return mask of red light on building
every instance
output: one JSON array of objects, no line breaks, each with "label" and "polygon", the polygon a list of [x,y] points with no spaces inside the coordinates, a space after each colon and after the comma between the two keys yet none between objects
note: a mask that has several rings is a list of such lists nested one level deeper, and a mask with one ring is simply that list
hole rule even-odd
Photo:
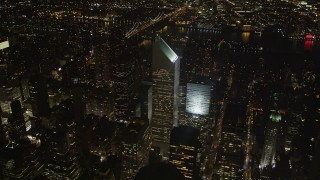
[{"label": "red light on building", "polygon": [[315,39],[315,35],[307,34],[306,37],[307,40],[311,40]]}]

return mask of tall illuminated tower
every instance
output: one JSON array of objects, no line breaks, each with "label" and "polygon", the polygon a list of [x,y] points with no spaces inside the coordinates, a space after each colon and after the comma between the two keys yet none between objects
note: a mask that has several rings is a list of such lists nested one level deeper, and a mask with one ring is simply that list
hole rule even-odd
[{"label": "tall illuminated tower", "polygon": [[280,122],[282,118],[281,114],[285,112],[282,110],[280,99],[282,98],[282,94],[274,93],[273,96],[273,100],[271,101],[271,105],[268,124],[267,125],[267,130],[265,136],[265,141],[262,153],[262,155],[260,163],[260,168],[263,170],[265,167],[270,166],[275,166],[275,160],[278,137],[280,133],[280,127],[279,122]]},{"label": "tall illuminated tower", "polygon": [[260,164],[261,169],[262,168],[264,168],[269,165],[274,165],[275,163],[276,146],[277,142],[278,129],[278,122],[281,121],[281,114],[273,110],[271,110],[269,118],[269,126],[266,135],[265,143],[263,149],[262,156]]},{"label": "tall illuminated tower", "polygon": [[178,114],[177,97],[179,82],[180,60],[178,56],[161,37],[157,37],[153,45],[152,56],[152,70],[153,86],[152,90],[153,98],[152,97],[153,109],[152,122],[151,122],[153,137],[153,145],[160,147],[161,154],[165,157],[168,157],[168,152],[170,141],[170,133],[173,126],[177,126],[178,122]]}]

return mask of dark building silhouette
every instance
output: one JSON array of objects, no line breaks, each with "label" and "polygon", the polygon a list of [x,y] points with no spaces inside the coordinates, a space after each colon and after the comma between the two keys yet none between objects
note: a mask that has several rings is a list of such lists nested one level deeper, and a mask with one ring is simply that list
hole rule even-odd
[{"label": "dark building silhouette", "polygon": [[20,137],[25,135],[26,130],[23,113],[20,101],[18,100],[14,100],[10,105],[12,110],[12,114],[10,118],[9,119],[9,129],[10,137],[12,140],[13,141],[17,141],[21,138]]},{"label": "dark building silhouette", "polygon": [[197,162],[197,158],[200,146],[199,138],[200,132],[198,129],[192,127],[184,126],[174,127],[171,133],[170,142],[170,153],[169,160],[172,164],[176,166],[179,171],[188,179],[199,179],[199,165]]},{"label": "dark building silhouette", "polygon": [[122,172],[121,179],[128,180],[135,176],[139,169],[147,164],[149,159],[149,153],[151,146],[151,128],[149,127],[149,123],[147,119],[134,118],[131,123],[127,124],[124,128],[122,132],[121,143],[123,147],[122,158]]},{"label": "dark building silhouette", "polygon": [[143,167],[144,168],[141,168],[135,177],[134,180],[178,180],[184,180],[186,179],[177,168],[173,165],[169,163],[161,162],[162,163],[157,163]]},{"label": "dark building silhouette", "polygon": [[76,148],[77,145],[75,139],[75,128],[73,102],[69,98],[68,100],[61,102],[59,106],[53,111],[51,119],[54,123],[52,131],[50,131],[50,137],[45,147],[46,151],[45,155],[46,161],[46,166],[43,175],[51,179],[75,179],[79,178],[82,173],[82,170],[80,166]]},{"label": "dark building silhouette", "polygon": [[50,111],[48,93],[46,81],[41,75],[36,75],[31,78],[30,77],[29,86],[30,100],[33,106],[32,111],[33,109],[33,114],[36,116],[43,117],[47,117],[50,115]]}]

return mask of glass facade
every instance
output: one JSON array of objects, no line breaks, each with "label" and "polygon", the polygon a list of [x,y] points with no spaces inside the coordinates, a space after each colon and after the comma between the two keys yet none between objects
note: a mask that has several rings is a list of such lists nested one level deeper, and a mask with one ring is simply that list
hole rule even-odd
[{"label": "glass facade", "polygon": [[153,47],[152,64],[153,71],[152,72],[153,83],[152,92],[152,128],[153,140],[156,146],[161,147],[161,153],[167,155],[170,141],[170,134],[172,127],[178,123],[178,112],[177,114],[178,107],[177,96],[179,84],[180,58],[176,58],[177,56],[167,44],[160,38],[155,40]]},{"label": "glass facade", "polygon": [[201,115],[208,115],[209,113],[210,101],[211,95],[210,86],[207,85],[197,84],[188,83],[187,86],[187,90],[186,107],[186,111],[189,113]]}]

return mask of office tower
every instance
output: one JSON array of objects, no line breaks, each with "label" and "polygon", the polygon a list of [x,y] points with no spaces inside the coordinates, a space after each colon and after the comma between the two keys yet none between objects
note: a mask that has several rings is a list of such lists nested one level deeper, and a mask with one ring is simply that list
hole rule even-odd
[{"label": "office tower", "polygon": [[264,174],[263,170],[265,169],[263,168],[274,167],[276,162],[275,160],[276,152],[277,141],[279,130],[279,123],[281,120],[281,115],[277,112],[273,110],[270,112],[269,121],[267,127],[267,131],[265,135],[265,141],[262,153],[262,155],[259,167],[262,169],[262,174]]},{"label": "office tower", "polygon": [[216,162],[214,166],[214,171],[213,178],[214,180],[223,179],[242,179],[242,172],[244,160],[243,157],[244,152],[243,151],[244,129],[245,107],[241,105],[237,104],[227,104],[225,115],[222,125],[222,129],[220,143],[221,143],[217,153]]},{"label": "office tower", "polygon": [[18,141],[20,138],[21,137],[25,135],[26,130],[24,116],[23,117],[23,112],[20,101],[18,100],[16,100],[11,103],[12,114],[10,118],[9,119],[9,125],[10,137],[12,141]]},{"label": "office tower", "polygon": [[1,152],[0,165],[0,174],[1,179],[5,180],[16,179],[34,179],[42,172],[44,165],[40,157],[41,157],[38,149],[33,145],[29,139],[24,138],[14,142],[9,142],[6,147],[1,149],[0,154]]},{"label": "office tower", "polygon": [[30,97],[29,88],[29,80],[27,79],[22,79],[20,82],[20,88],[23,102],[24,101],[25,101]]},{"label": "office tower", "polygon": [[204,161],[207,148],[208,148],[208,142],[211,137],[210,135],[213,128],[213,116],[210,116],[209,112],[211,99],[211,87],[203,84],[188,83],[185,89],[184,102],[180,102],[180,106],[182,106],[185,108],[180,109],[179,116],[179,124],[194,127],[200,131],[199,140],[201,144],[199,151],[201,155],[200,158],[200,165],[201,167],[205,165]]},{"label": "office tower", "polygon": [[115,115],[118,120],[124,120],[128,118],[129,116],[130,107],[135,91],[134,93],[135,79],[134,75],[135,67],[135,63],[131,56],[133,55],[129,53],[124,53],[121,55],[112,62],[112,78],[114,82],[114,86],[115,106]]},{"label": "office tower", "polygon": [[315,140],[314,157],[312,161],[311,174],[310,179],[315,180],[320,177],[320,170],[319,172],[320,166],[320,153],[319,155],[320,149],[320,132]]},{"label": "office tower", "polygon": [[109,58],[111,49],[110,46],[107,43],[99,45],[93,49],[93,55],[95,63],[95,68],[94,66],[95,72],[95,78],[97,83],[100,84],[106,84],[110,83],[111,77],[110,56]]},{"label": "office tower", "polygon": [[295,138],[299,135],[303,122],[301,121],[302,119],[302,113],[298,112],[289,112],[289,118],[287,119],[291,119],[287,122],[286,123],[286,128],[287,130],[285,138],[285,151],[287,152],[291,152],[289,151],[293,150],[293,142]]},{"label": "office tower", "polygon": [[38,139],[30,135],[26,136],[26,129],[23,111],[19,100],[15,100],[10,104],[12,112],[11,117],[9,117],[6,135],[2,134],[5,131],[2,131],[1,135],[4,135],[2,142],[7,142],[6,146],[0,149],[0,154],[2,155],[0,159],[1,179],[33,179],[39,175],[43,169],[44,165],[41,160],[39,150],[38,148],[42,142]]},{"label": "office tower", "polygon": [[283,104],[282,99],[282,94],[275,93],[273,94],[273,98],[271,101],[270,111],[268,120],[267,124],[267,128],[265,136],[265,140],[262,153],[261,161],[259,166],[262,170],[268,166],[273,167],[271,166],[275,166],[275,160],[277,145],[280,128],[280,123],[279,123],[282,119],[282,115],[279,113],[282,113]]},{"label": "office tower", "polygon": [[161,153],[164,157],[168,157],[168,152],[170,140],[170,133],[173,126],[177,126],[178,122],[178,114],[177,97],[179,82],[180,60],[178,56],[161,37],[157,37],[154,42],[153,46],[152,55],[152,76],[153,80],[152,95],[152,109],[153,107],[152,114],[152,122],[151,122],[153,138],[153,145],[160,147]]},{"label": "office tower", "polygon": [[9,41],[6,39],[2,37],[0,37],[0,84],[4,84],[7,83],[8,73],[8,67],[10,64],[8,62],[9,50],[8,52],[9,45]]},{"label": "office tower", "polygon": [[181,173],[175,166],[170,163],[164,162],[159,162],[161,163],[157,163],[151,164],[140,169],[136,176],[135,176],[134,180],[178,180],[185,180],[185,177]]},{"label": "office tower", "polygon": [[140,94],[141,112],[141,117],[143,118],[147,118],[151,123],[152,113],[152,83],[147,82],[143,82],[143,84],[141,86]]},{"label": "office tower", "polygon": [[187,83],[187,89],[186,108],[186,112],[189,113],[196,115],[208,115],[209,113],[210,102],[211,94],[211,90],[210,86],[206,85],[198,84]]},{"label": "office tower", "polygon": [[114,96],[113,96],[111,88],[107,86],[99,85],[100,86],[89,87],[89,88],[86,95],[86,99],[85,100],[86,104],[85,111],[86,109],[86,114],[93,114],[97,115],[101,117],[105,115],[109,116],[108,117],[114,112],[114,108],[113,101]]},{"label": "office tower", "polygon": [[148,164],[149,158],[149,153],[151,146],[151,130],[149,126],[149,123],[147,119],[138,119],[134,118],[136,119],[132,121],[124,127],[122,134],[122,140],[121,140],[123,148],[122,157],[123,158],[122,165],[122,171],[121,178],[125,180],[129,180],[134,178],[139,169],[143,167]]},{"label": "office tower", "polygon": [[95,180],[116,180],[114,175],[111,169],[109,168],[100,168],[96,173],[94,177]]},{"label": "office tower", "polygon": [[151,146],[151,148],[149,154],[149,164],[153,164],[158,163],[162,161],[162,157],[160,153],[160,148],[155,146]]},{"label": "office tower", "polygon": [[8,124],[8,121],[11,116],[12,110],[12,108],[11,103],[16,100],[21,101],[20,87],[1,87],[0,90],[0,104],[1,118],[2,124]]},{"label": "office tower", "polygon": [[0,106],[2,110],[2,112],[8,114],[12,113],[12,110],[10,105],[13,101],[17,100],[21,101],[21,95],[20,88],[15,86],[13,87],[1,87],[0,90]]},{"label": "office tower", "polygon": [[29,83],[29,87],[30,101],[33,107],[32,108],[33,114],[38,117],[48,117],[50,114],[50,110],[48,97],[48,93],[46,81],[41,75],[36,75],[32,77],[31,76]]},{"label": "office tower", "polygon": [[74,87],[72,90],[73,99],[74,103],[74,108],[76,113],[75,114],[75,120],[77,123],[83,121],[85,117],[86,108],[85,106],[84,93],[82,88],[80,87]]},{"label": "office tower", "polygon": [[50,136],[49,141],[46,145],[45,149],[46,149],[45,155],[46,159],[46,166],[43,175],[50,179],[78,179],[82,172],[77,155],[76,148],[77,145],[75,140],[75,136],[74,107],[73,103],[69,98],[68,100],[61,102],[58,108],[53,111],[51,118],[52,122],[55,122],[51,133],[48,129]]},{"label": "office tower", "polygon": [[72,57],[69,57],[72,59],[65,64],[61,67],[62,77],[62,81],[65,87],[69,88],[73,86],[74,85],[80,84],[84,82],[84,73],[85,73],[84,69],[81,68],[81,64],[77,62],[74,61]]},{"label": "office tower", "polygon": [[169,160],[172,164],[176,166],[179,171],[188,179],[199,179],[199,167],[197,161],[198,152],[200,145],[200,143],[198,139],[200,132],[196,128],[185,126],[181,126],[177,127],[174,127],[171,133],[170,142],[170,153]]}]

